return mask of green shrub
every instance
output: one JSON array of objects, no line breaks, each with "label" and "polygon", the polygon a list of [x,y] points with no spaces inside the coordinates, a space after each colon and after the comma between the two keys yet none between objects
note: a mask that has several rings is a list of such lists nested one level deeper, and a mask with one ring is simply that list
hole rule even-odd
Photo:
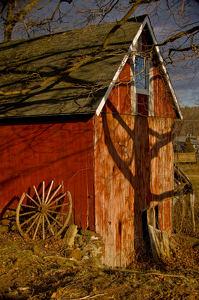
[{"label": "green shrub", "polygon": [[190,137],[188,137],[185,142],[183,146],[182,145],[182,149],[184,153],[195,152],[195,149],[191,141]]}]

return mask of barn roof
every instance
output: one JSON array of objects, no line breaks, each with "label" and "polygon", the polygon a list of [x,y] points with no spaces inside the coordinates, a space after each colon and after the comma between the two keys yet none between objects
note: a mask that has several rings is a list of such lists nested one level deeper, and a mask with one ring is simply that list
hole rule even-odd
[{"label": "barn roof", "polygon": [[[7,94],[5,95],[0,95],[0,118],[35,116],[60,115],[90,113],[98,113],[105,102],[107,93],[111,90],[111,84],[115,75],[121,68],[121,62],[127,55],[130,46],[146,18],[146,15],[130,19],[117,30],[106,49],[102,51],[98,51],[108,33],[116,23],[109,23],[50,35],[5,43],[0,44],[0,71],[1,75],[0,90]],[[86,60],[87,62],[75,70],[68,72],[71,67]],[[93,57],[87,61],[88,56]],[[28,88],[33,89],[27,93]],[[45,85],[41,85],[45,80]]]}]

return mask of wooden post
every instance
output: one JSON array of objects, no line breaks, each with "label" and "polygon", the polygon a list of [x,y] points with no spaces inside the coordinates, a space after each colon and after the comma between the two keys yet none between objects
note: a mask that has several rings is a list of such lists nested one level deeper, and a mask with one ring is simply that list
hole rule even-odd
[{"label": "wooden post", "polygon": [[190,208],[192,220],[193,226],[193,230],[195,233],[195,216],[194,212],[195,198],[195,194],[194,189],[191,194],[190,192]]}]

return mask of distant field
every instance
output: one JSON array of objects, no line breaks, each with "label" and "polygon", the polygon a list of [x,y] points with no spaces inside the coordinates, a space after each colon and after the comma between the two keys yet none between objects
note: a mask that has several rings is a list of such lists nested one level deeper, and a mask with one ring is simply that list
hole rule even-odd
[{"label": "distant field", "polygon": [[192,163],[196,162],[196,160],[195,153],[183,153],[175,152],[174,155],[174,159],[176,163]]}]

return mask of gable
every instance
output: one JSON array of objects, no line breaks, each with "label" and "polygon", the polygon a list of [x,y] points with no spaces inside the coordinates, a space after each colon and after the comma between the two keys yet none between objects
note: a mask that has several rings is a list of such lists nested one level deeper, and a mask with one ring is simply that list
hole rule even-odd
[{"label": "gable", "polygon": [[[152,50],[152,45],[156,44],[155,38],[149,21],[147,16],[141,25],[129,49],[115,75],[106,93],[96,111],[97,115],[99,115],[101,111],[107,110],[108,106],[110,111],[110,100],[112,103],[112,109],[114,113],[115,111],[117,103],[120,103],[117,109],[118,113],[127,113],[145,116],[172,117],[182,118],[182,114],[172,86],[161,56],[157,46]],[[138,83],[139,77],[143,77],[144,71],[147,78],[145,84],[148,86],[144,88]],[[140,68],[136,68],[136,57],[144,60],[143,64]],[[126,109],[122,111],[119,107],[120,105],[124,105],[125,100]],[[103,109],[103,107],[108,100],[107,107]],[[139,76],[135,76],[135,74],[140,74]],[[124,84],[126,87],[126,93],[125,91]],[[132,108],[129,110],[129,105]]]}]

